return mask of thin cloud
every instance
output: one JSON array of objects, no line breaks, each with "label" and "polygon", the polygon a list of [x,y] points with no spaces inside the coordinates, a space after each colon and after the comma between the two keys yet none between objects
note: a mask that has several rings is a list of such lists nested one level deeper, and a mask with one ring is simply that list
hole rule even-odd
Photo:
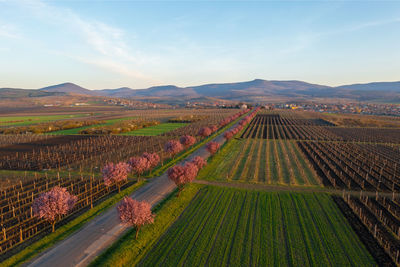
[{"label": "thin cloud", "polygon": [[20,39],[21,37],[17,30],[15,26],[10,24],[2,24],[0,21],[0,37],[12,39]]},{"label": "thin cloud", "polygon": [[28,0],[26,1],[20,1],[22,7],[30,9],[39,18],[50,24],[56,24],[66,28],[71,29],[79,35],[85,42],[94,55],[85,58],[81,56],[72,54],[69,56],[85,63],[106,69],[124,76],[139,79],[145,79],[146,75],[142,74],[133,67],[142,64],[147,61],[141,53],[135,53],[142,56],[137,56],[128,49],[128,45],[124,40],[124,30],[106,24],[100,21],[83,18],[70,9],[66,8],[52,6],[40,0]]}]

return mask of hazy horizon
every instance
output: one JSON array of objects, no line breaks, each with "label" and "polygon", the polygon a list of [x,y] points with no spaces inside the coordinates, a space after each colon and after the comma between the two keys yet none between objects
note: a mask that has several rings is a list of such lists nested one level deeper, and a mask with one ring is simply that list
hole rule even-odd
[{"label": "hazy horizon", "polygon": [[256,78],[268,80],[299,80],[311,83],[332,86],[359,83],[399,81],[400,52],[397,47],[400,42],[400,2],[296,1],[257,1],[253,2],[235,1],[152,1],[148,2],[136,1],[12,1],[0,0],[0,87],[29,88],[35,89],[66,82],[71,82],[89,89],[102,89],[126,87],[137,89],[169,84],[183,87],[213,83],[226,83],[252,80]]}]

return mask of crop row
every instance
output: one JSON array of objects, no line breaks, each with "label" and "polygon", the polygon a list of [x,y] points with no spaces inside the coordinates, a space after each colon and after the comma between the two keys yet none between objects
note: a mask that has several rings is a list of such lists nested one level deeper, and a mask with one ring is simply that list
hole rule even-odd
[{"label": "crop row", "polygon": [[324,194],[273,193],[204,187],[178,219],[167,231],[141,261],[138,266],[262,266],[349,266],[369,266],[375,263],[330,197]]}]

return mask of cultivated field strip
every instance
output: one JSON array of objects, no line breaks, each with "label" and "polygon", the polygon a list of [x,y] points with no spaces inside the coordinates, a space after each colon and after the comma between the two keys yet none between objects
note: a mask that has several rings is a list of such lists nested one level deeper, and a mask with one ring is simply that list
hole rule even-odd
[{"label": "cultivated field strip", "polygon": [[138,266],[295,266],[375,266],[374,261],[367,251],[330,197],[325,194],[279,193],[271,193],[218,188],[210,186],[203,188],[177,221],[173,224],[141,261]]},{"label": "cultivated field strip", "polygon": [[271,184],[294,185],[319,185],[320,183],[316,173],[310,168],[309,164],[303,157],[296,144],[292,141],[280,140],[246,139],[233,139],[215,155],[209,163],[207,167],[200,172],[198,179],[213,180],[222,180],[248,182]]}]

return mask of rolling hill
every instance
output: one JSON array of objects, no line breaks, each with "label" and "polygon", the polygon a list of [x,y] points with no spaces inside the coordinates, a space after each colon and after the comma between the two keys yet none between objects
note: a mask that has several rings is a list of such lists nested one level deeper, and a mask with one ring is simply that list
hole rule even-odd
[{"label": "rolling hill", "polygon": [[158,99],[163,101],[172,102],[178,100],[182,101],[194,99],[202,99],[206,98],[230,100],[235,101],[266,101],[270,99],[283,99],[306,100],[313,98],[336,98],[353,100],[358,101],[376,101],[380,102],[395,101],[400,101],[400,82],[378,82],[363,84],[355,84],[333,87],[309,83],[295,80],[284,81],[255,79],[251,81],[232,83],[207,84],[198,86],[184,87],[179,87],[172,85],[150,87],[146,89],[132,89],[128,87],[124,87],[115,89],[91,90],[82,87],[72,83],[65,83],[46,87],[35,90],[12,89],[6,88],[0,89],[0,97],[6,97],[22,95],[25,97],[34,97],[47,96],[53,94],[80,95],[96,96],[120,98],[131,98],[143,100],[149,99],[150,100]]}]

